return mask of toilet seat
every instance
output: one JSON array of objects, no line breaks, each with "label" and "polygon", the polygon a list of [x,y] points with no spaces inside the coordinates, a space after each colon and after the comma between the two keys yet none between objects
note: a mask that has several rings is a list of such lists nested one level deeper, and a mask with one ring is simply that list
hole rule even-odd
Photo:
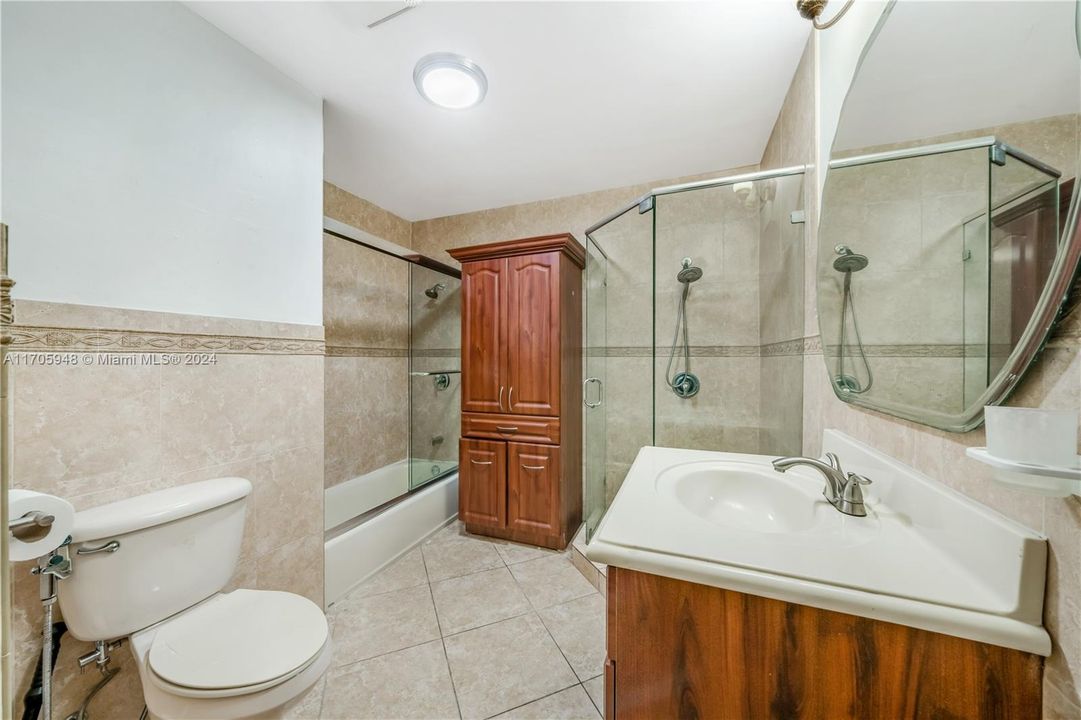
[{"label": "toilet seat", "polygon": [[307,598],[290,593],[273,591],[236,590],[227,594],[214,596],[205,602],[156,626],[146,662],[152,682],[166,692],[184,697],[223,698],[258,692],[283,683],[302,672],[320,656],[328,640],[328,627],[324,613]]}]

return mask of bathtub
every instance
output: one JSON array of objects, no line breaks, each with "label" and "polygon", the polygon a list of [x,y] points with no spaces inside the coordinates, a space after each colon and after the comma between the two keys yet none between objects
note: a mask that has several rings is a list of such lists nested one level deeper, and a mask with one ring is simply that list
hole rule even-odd
[{"label": "bathtub", "polygon": [[[334,534],[325,541],[325,603],[329,605],[339,600],[359,584],[408,551],[456,517],[458,500],[458,476],[456,471],[409,493],[409,460],[402,460],[327,489],[325,493],[325,529],[329,530],[382,505],[387,506],[355,526]],[[415,461],[413,471],[426,477],[438,469],[439,462]]]}]

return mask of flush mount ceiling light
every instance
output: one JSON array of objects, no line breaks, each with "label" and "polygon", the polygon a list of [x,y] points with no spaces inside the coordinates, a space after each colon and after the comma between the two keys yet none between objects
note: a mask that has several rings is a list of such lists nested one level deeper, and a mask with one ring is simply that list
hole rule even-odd
[{"label": "flush mount ceiling light", "polygon": [[487,79],[480,67],[467,58],[453,53],[432,53],[420,59],[414,68],[413,79],[418,91],[426,100],[439,107],[456,110],[465,109],[478,105],[485,97],[487,90]]}]

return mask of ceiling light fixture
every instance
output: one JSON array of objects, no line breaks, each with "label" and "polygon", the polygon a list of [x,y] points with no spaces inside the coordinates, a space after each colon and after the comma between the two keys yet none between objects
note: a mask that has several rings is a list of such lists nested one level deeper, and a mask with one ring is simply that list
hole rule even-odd
[{"label": "ceiling light fixture", "polygon": [[426,100],[439,107],[456,110],[465,109],[478,105],[485,97],[487,90],[487,79],[480,67],[467,58],[453,53],[440,52],[427,55],[420,59],[414,68],[413,79],[418,91]]}]

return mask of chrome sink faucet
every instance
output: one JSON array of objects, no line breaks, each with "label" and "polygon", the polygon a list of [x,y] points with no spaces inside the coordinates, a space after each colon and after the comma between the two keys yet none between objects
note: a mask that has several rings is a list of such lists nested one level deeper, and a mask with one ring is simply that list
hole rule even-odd
[{"label": "chrome sink faucet", "polygon": [[867,515],[861,486],[868,484],[872,481],[855,473],[844,473],[838,457],[833,453],[826,453],[827,462],[812,458],[802,457],[777,458],[772,463],[775,471],[784,472],[793,467],[806,466],[816,469],[823,475],[826,481],[822,495],[840,512],[847,515],[862,517]]}]

